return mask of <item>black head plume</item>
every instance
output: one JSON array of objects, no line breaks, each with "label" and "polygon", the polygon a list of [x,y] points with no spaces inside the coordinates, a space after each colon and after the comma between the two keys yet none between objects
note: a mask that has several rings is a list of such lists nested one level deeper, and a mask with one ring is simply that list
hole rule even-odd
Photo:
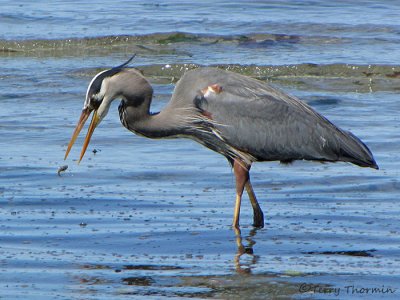
[{"label": "black head plume", "polygon": [[84,104],[84,108],[97,109],[101,103],[102,99],[101,98],[100,92],[103,80],[108,77],[111,77],[118,73],[130,63],[137,54],[133,54],[127,61],[120,65],[109,70],[105,70],[99,73],[94,77],[89,85],[86,96],[86,99]]},{"label": "black head plume", "polygon": [[134,54],[124,63],[118,66],[113,68],[114,69],[121,69],[128,65],[135,57],[136,55],[136,53]]}]

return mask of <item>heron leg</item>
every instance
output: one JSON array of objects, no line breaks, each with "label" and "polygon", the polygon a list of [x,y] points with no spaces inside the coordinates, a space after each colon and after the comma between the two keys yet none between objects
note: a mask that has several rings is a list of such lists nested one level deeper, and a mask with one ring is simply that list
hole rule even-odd
[{"label": "heron leg", "polygon": [[264,215],[260,206],[257,200],[249,178],[245,185],[251,204],[253,208],[253,226],[256,227],[263,228],[264,226]]},{"label": "heron leg", "polygon": [[236,160],[233,162],[233,166],[236,182],[236,199],[234,213],[233,221],[232,225],[234,228],[238,228],[239,226],[240,208],[241,204],[241,200],[244,188],[249,178],[249,171],[244,164]]}]

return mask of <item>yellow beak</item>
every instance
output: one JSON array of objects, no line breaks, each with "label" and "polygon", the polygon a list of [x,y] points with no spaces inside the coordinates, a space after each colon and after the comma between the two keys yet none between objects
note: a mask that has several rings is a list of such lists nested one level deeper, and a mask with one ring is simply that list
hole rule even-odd
[{"label": "yellow beak", "polygon": [[[79,134],[88,118],[90,115],[91,111],[87,108],[82,111],[80,118],[69,143],[68,146],[64,159],[66,159]],[[90,141],[92,135],[94,131],[94,130],[99,123],[99,118],[97,114],[97,113],[96,109],[93,114],[92,120],[87,133],[83,146],[78,163],[81,161],[85,153]]]}]

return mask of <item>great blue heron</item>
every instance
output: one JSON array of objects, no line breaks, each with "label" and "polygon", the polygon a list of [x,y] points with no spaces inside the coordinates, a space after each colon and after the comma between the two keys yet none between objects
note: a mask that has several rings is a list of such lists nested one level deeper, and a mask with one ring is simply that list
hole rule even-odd
[{"label": "great blue heron", "polygon": [[206,67],[187,71],[177,83],[171,100],[161,112],[155,113],[150,112],[153,90],[147,79],[137,70],[126,67],[133,57],[121,65],[99,73],[90,81],[81,115],[66,152],[65,159],[89,115],[94,112],[84,143],[79,162],[82,160],[94,130],[107,114],[112,101],[118,98],[122,99],[118,109],[121,122],[126,128],[135,133],[150,138],[176,138],[181,137],[193,139],[208,148],[225,156],[233,168],[236,181],[236,198],[233,221],[233,227],[238,228],[242,194],[245,187],[253,209],[253,227],[264,227],[264,217],[251,184],[249,174],[252,163],[258,161],[279,161],[287,163],[297,160],[308,160],[324,162],[344,161],[363,167],[378,168],[371,152],[363,142],[351,133],[337,127],[306,104],[295,97],[265,83],[239,74],[215,68]]}]

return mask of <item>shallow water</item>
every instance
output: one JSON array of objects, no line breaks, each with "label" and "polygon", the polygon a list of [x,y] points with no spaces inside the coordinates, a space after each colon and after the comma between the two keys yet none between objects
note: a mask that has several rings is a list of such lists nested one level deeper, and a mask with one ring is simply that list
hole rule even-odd
[{"label": "shallow water", "polygon": [[[357,6],[344,1],[327,4],[323,1],[290,1],[256,2],[246,5],[230,1],[217,4],[210,2],[118,2],[90,5],[64,1],[39,4],[26,1],[5,3],[0,13],[0,198],[0,298],[11,299],[73,299],[122,299],[203,298],[236,299],[294,298],[337,299],[347,298],[396,299],[400,294],[399,203],[400,194],[399,67],[400,11],[395,1],[364,1]],[[266,216],[266,228],[255,231],[251,226],[252,217],[249,203],[243,202],[241,234],[230,229],[234,198],[234,179],[225,159],[189,140],[171,140],[155,141],[135,136],[120,126],[116,103],[95,133],[84,160],[76,164],[83,138],[79,138],[67,161],[63,161],[66,146],[80,113],[88,83],[99,70],[122,63],[133,52],[137,53],[134,64],[152,81],[155,91],[153,111],[161,110],[169,99],[175,83],[185,70],[203,65],[214,65],[268,81],[301,98],[342,128],[350,130],[369,145],[380,167],[380,171],[360,168],[345,163],[327,164],[296,162],[289,166],[272,163],[254,164],[251,179]],[[58,176],[57,169],[66,163],[69,168]]]}]

